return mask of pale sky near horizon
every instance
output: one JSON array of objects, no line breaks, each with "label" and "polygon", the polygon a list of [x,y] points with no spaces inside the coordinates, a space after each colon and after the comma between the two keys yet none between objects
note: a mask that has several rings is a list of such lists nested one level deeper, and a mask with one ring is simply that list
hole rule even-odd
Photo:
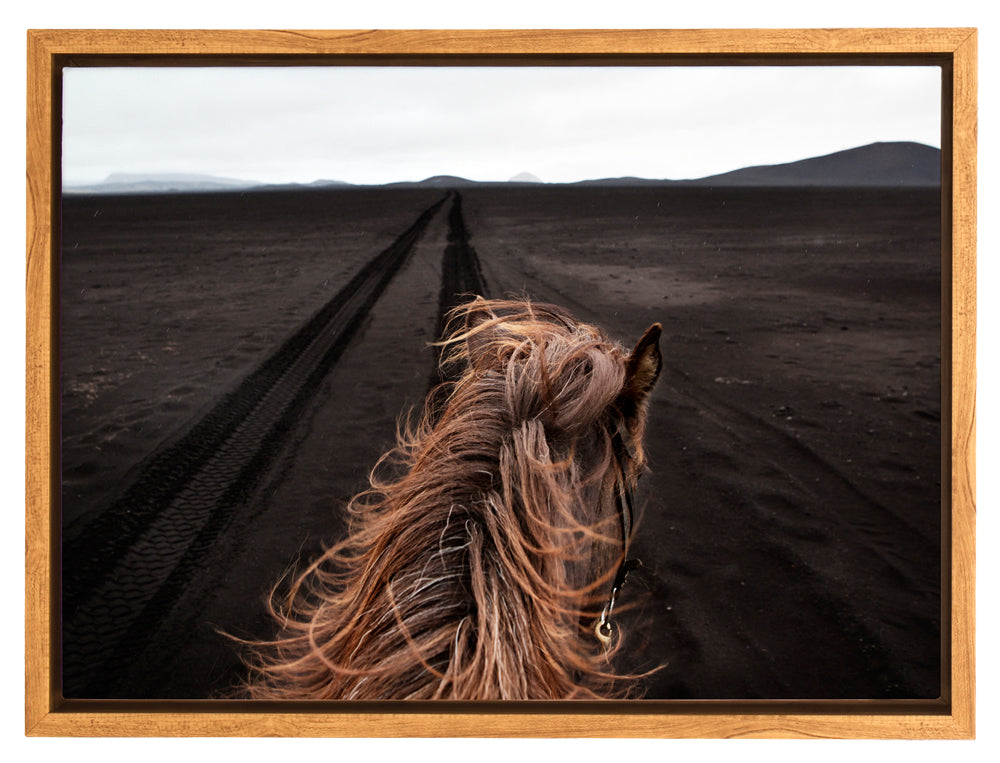
[{"label": "pale sky near horizon", "polygon": [[936,67],[333,67],[257,68],[69,68],[64,71],[63,181],[67,186],[99,182],[112,173],[198,173],[270,183],[339,180],[359,184],[414,180],[446,174],[484,181],[506,180],[524,171],[550,183],[625,176],[676,179],[703,177],[748,166],[788,162],[880,141],[914,141],[940,148],[940,69]]}]

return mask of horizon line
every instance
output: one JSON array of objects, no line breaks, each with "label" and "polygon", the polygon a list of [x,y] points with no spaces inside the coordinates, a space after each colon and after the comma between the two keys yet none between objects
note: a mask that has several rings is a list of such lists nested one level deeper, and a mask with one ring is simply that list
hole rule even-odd
[{"label": "horizon line", "polygon": [[[190,171],[166,172],[111,172],[103,180],[86,182],[62,182],[62,191],[81,191],[98,189],[103,186],[167,183],[171,182],[204,183],[212,187],[203,190],[245,190],[253,188],[332,187],[378,188],[392,186],[427,185],[439,180],[473,184],[541,186],[576,185],[591,183],[613,183],[674,184],[697,183],[749,170],[783,167],[813,160],[818,160],[879,145],[908,145],[919,146],[940,152],[939,147],[917,141],[875,141],[870,143],[828,153],[772,164],[747,165],[731,170],[704,176],[684,178],[661,178],[626,175],[582,178],[578,180],[545,181],[526,171],[519,172],[507,180],[482,180],[446,173],[430,175],[418,180],[397,180],[381,182],[355,182],[336,179],[318,178],[308,181],[264,181],[230,177]],[[124,179],[115,182],[116,176]],[[535,179],[521,178],[526,175]]]}]

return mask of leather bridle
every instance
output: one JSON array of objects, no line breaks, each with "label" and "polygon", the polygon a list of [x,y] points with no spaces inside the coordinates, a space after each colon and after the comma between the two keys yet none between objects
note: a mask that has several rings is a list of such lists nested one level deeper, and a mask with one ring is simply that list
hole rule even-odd
[{"label": "leather bridle", "polygon": [[617,569],[610,596],[594,626],[595,636],[606,648],[610,647],[614,630],[611,618],[617,598],[630,572],[643,564],[636,558],[628,558],[628,550],[634,525],[634,503],[632,491],[627,487],[626,473],[627,459],[635,460],[637,456],[635,448],[625,426],[624,419],[619,418],[615,432],[612,437],[612,444],[619,474],[615,486],[615,503],[620,517],[623,546],[622,560]]}]

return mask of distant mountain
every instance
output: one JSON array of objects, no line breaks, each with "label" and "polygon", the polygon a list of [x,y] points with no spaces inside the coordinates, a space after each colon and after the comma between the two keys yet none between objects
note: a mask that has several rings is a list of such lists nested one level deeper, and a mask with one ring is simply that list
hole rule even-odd
[{"label": "distant mountain", "polygon": [[876,186],[936,186],[940,184],[941,154],[939,149],[913,142],[879,142],[822,156],[778,165],[750,167],[689,182],[696,185],[729,186],[787,186],[806,187],[810,186],[843,187]]},{"label": "distant mountain", "polygon": [[508,181],[477,181],[457,176],[447,175],[433,176],[420,181],[408,181],[388,183],[384,187],[403,188],[417,188],[421,187],[440,188],[501,187],[507,184],[542,184],[541,180],[529,173],[523,172],[515,176]]},{"label": "distant mountain", "polygon": [[252,190],[285,190],[350,187],[350,183],[338,180],[318,179],[309,183],[279,183],[273,184],[194,173],[113,173],[100,183],[88,185],[67,185],[64,189],[65,193],[96,194],[164,193],[181,192],[206,192]]},{"label": "distant mountain", "polygon": [[[826,155],[783,164],[748,167],[717,175],[690,180],[648,179],[633,177],[609,178],[583,181],[572,185],[613,187],[658,185],[732,187],[932,187],[941,184],[941,150],[915,142],[879,142]],[[334,180],[317,180],[307,184],[263,184],[251,181],[197,174],[136,174],[114,173],[99,184],[65,187],[66,193],[88,193],[101,194],[230,191],[255,189],[270,190],[351,187],[352,184]],[[386,188],[461,188],[477,186],[499,187],[505,183],[482,183],[451,175],[438,175],[419,181],[387,183]],[[510,184],[542,184],[541,180],[530,173],[522,172],[509,179]]]},{"label": "distant mountain", "polygon": [[425,187],[438,188],[447,188],[466,187],[478,185],[477,182],[462,177],[447,175],[439,175],[430,177],[420,181],[406,181],[389,183],[384,187],[407,188]]},{"label": "distant mountain", "polygon": [[245,190],[258,191],[277,191],[308,190],[342,188],[349,188],[354,187],[353,184],[342,181],[321,179],[306,183],[295,183],[254,184]]},{"label": "distant mountain", "polygon": [[308,184],[308,186],[313,187],[342,186],[351,186],[352,184],[344,181],[324,179],[318,179]]},{"label": "distant mountain", "polygon": [[542,181],[536,176],[528,172],[522,172],[510,178],[508,182],[513,183],[542,183]]},{"label": "distant mountain", "polygon": [[96,184],[75,186],[67,185],[64,190],[69,193],[99,193],[103,194],[180,192],[203,191],[237,190],[250,188],[260,185],[258,182],[190,173],[113,173],[104,180]]},{"label": "distant mountain", "polygon": [[826,155],[783,164],[749,167],[703,178],[684,180],[655,180],[631,177],[611,178],[587,181],[577,184],[612,187],[646,185],[735,187],[933,187],[940,184],[941,153],[939,149],[913,142],[879,142]]}]

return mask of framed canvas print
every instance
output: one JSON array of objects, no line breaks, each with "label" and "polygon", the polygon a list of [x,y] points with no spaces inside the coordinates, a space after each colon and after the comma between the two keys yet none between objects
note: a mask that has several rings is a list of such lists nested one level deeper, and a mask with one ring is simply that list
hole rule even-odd
[{"label": "framed canvas print", "polygon": [[29,31],[26,730],[29,735],[541,736],[967,738],[974,735],[974,523],[976,32],[969,29],[688,31]]}]

